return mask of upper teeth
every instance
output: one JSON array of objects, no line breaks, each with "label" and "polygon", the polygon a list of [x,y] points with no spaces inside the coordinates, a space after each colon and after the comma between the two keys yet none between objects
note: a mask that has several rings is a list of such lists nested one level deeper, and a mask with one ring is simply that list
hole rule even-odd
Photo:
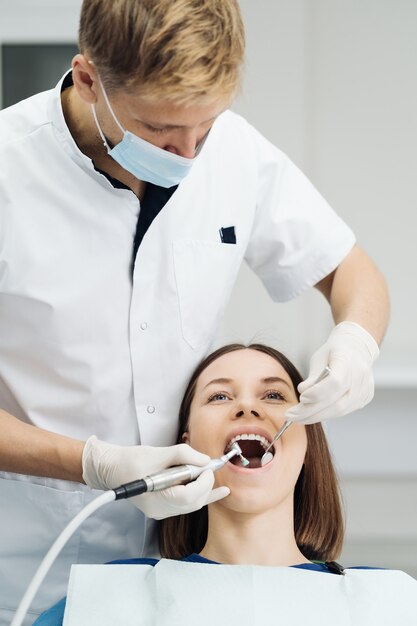
[{"label": "upper teeth", "polygon": [[231,447],[233,443],[234,443],[241,440],[255,440],[259,441],[264,448],[265,449],[269,447],[270,443],[266,438],[260,435],[251,433],[252,434],[241,434],[234,437],[229,441],[228,446],[229,447]]}]

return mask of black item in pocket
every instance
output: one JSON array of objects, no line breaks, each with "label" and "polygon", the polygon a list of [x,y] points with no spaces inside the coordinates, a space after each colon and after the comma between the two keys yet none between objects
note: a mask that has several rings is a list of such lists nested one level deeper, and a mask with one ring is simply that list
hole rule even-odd
[{"label": "black item in pocket", "polygon": [[235,229],[234,225],[229,227],[223,227],[219,229],[220,236],[222,243],[231,244],[236,244],[236,238]]}]

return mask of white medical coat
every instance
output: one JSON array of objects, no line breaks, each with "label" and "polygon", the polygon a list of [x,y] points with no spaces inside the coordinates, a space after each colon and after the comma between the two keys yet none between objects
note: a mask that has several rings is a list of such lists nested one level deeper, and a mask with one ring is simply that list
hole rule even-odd
[{"label": "white medical coat", "polygon": [[[355,244],[353,234],[293,163],[239,116],[227,110],[216,121],[193,168],[152,223],[137,252],[132,282],[130,271],[132,248],[141,203],[131,191],[114,188],[106,177],[95,170],[92,161],[79,150],[66,125],[60,99],[62,80],[54,90],[38,94],[0,113],[0,407],[27,423],[82,440],[95,433],[100,439],[121,444],[171,445],[176,439],[178,408],[188,377],[209,348],[244,258],[258,275],[275,301],[291,300],[334,270]],[[77,484],[2,473],[0,483],[0,625],[10,620],[11,613],[40,559],[62,526],[92,497],[89,489]],[[55,601],[64,591],[70,563],[145,555],[152,552],[141,513],[125,502],[122,533],[117,502],[113,522],[98,515],[89,522],[93,530],[85,542],[74,537],[71,557],[61,559],[47,593],[38,595],[36,613]],[[219,228],[235,226],[236,244],[221,243]]]}]

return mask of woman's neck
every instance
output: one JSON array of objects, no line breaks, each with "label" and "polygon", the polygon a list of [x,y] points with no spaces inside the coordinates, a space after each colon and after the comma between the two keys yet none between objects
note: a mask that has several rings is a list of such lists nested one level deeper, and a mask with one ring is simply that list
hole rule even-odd
[{"label": "woman's neck", "polygon": [[275,566],[288,566],[309,562],[300,551],[296,543],[292,521],[293,517],[292,503],[283,503],[278,509],[267,510],[259,513],[242,513],[229,510],[218,503],[209,506],[209,524],[207,541],[200,554],[204,557],[221,563],[232,564],[245,564]]}]

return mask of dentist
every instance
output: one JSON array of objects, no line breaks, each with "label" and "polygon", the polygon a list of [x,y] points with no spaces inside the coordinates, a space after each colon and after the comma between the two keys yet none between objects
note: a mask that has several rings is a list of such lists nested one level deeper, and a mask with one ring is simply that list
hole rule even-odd
[{"label": "dentist", "polygon": [[[387,324],[388,298],[384,279],[368,256],[355,245],[355,236],[290,160],[229,108],[238,89],[244,52],[244,33],[237,0],[83,0],[79,36],[80,52],[57,87],[0,112],[0,626],[8,624],[29,580],[55,535],[99,491],[178,463],[205,464],[209,458],[186,445],[174,446],[177,424],[176,416],[186,381],[196,365],[208,351],[242,262],[247,261],[276,301],[287,301],[314,286],[328,299],[336,325],[325,345],[312,357],[310,375],[302,385],[300,403],[287,414],[302,424],[342,415],[365,405],[373,396],[372,366]],[[153,520],[192,511],[229,494],[227,487],[213,488],[214,477],[209,471],[192,484],[138,498],[136,503],[114,503],[88,520],[65,549],[35,601],[31,620],[65,593],[70,564],[156,553]],[[326,364],[333,373],[318,385],[313,382]]]}]

